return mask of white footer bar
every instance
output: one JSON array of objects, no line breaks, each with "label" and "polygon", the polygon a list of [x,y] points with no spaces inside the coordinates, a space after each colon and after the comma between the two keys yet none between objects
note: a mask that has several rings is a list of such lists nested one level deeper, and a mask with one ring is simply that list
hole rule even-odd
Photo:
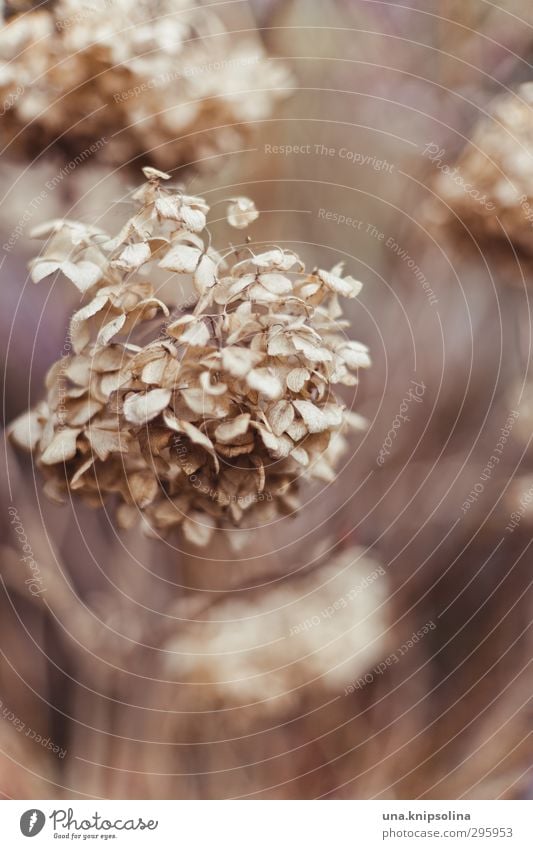
[{"label": "white footer bar", "polygon": [[75,843],[86,846],[145,847],[196,849],[310,849],[393,847],[443,847],[502,847],[506,849],[533,849],[533,801],[484,801],[458,802],[448,801],[400,802],[378,801],[110,801],[23,801],[5,801],[0,803],[0,845],[7,847],[49,847]]}]

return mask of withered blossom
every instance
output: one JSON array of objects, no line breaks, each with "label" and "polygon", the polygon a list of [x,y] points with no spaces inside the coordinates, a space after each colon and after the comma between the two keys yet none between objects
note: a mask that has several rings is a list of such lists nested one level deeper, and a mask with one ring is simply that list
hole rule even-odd
[{"label": "withered blossom", "polygon": [[228,32],[211,7],[188,0],[161,0],[155,4],[144,0],[98,0],[83,6],[77,0],[60,0],[11,17],[0,31],[0,102],[3,106],[0,138],[8,153],[33,158],[51,147],[77,160],[98,140],[98,158],[115,163],[131,163],[136,173],[140,163],[169,168],[194,163],[199,166],[215,154],[239,149],[256,121],[271,115],[276,102],[286,96],[292,82],[284,64],[268,57],[253,29],[242,35]]},{"label": "withered blossom", "polygon": [[434,186],[448,207],[432,204],[431,215],[438,223],[462,221],[474,234],[513,242],[532,254],[533,197],[533,82],[528,82],[519,86],[515,92],[507,93],[495,99],[488,109],[488,114],[480,120],[474,129],[470,139],[455,161],[449,163],[446,151],[435,144],[427,146],[427,154],[438,170]]},{"label": "withered blossom", "polygon": [[[147,182],[133,195],[139,207],[115,237],[70,220],[54,221],[37,229],[36,236],[47,239],[42,254],[30,263],[34,283],[60,271],[82,293],[82,305],[72,317],[69,333],[74,353],[54,363],[46,378],[47,397],[13,424],[10,432],[18,444],[33,452],[46,477],[46,493],[61,502],[69,491],[78,492],[88,503],[97,506],[109,495],[117,496],[119,524],[128,528],[142,516],[147,531],[160,536],[178,526],[188,542],[205,546],[216,528],[253,528],[298,511],[301,479],[334,480],[334,462],[345,446],[343,434],[348,427],[364,428],[364,420],[341,404],[334,394],[334,385],[355,386],[359,369],[370,365],[367,347],[347,338],[338,296],[356,297],[362,284],[343,273],[342,263],[329,271],[316,268],[308,273],[296,253],[276,247],[255,252],[249,243],[221,255],[211,247],[206,221],[210,209],[206,201],[164,185],[169,175],[146,167]],[[228,207],[228,221],[241,227],[243,214],[251,221],[257,214],[252,201],[238,198],[240,214],[235,221],[235,200]],[[194,292],[194,306],[179,309],[173,306],[171,291],[186,282]]]},{"label": "withered blossom", "polygon": [[392,646],[388,628],[390,612],[387,603],[387,579],[385,570],[361,549],[351,547],[337,553],[321,565],[288,581],[255,592],[228,594],[206,609],[195,610],[192,600],[177,599],[173,613],[186,624],[164,642],[166,670],[186,681],[189,687],[201,681],[202,699],[208,693],[213,702],[227,707],[254,706],[254,712],[270,715],[282,715],[300,702],[303,690],[310,685],[322,692],[338,695],[385,657]]}]

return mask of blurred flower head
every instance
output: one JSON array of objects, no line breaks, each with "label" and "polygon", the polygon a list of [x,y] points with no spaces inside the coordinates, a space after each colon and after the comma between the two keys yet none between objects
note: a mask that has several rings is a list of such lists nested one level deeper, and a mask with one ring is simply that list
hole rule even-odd
[{"label": "blurred flower head", "polygon": [[176,0],[154,3],[129,0],[96,0],[80,5],[76,0],[64,0],[11,18],[0,34],[0,103],[2,111],[1,140],[9,154],[34,158],[47,149],[58,149],[73,159],[96,141],[101,141],[101,158],[115,165],[138,160],[165,168],[195,163],[216,153],[239,149],[253,122],[270,115],[276,101],[285,96],[291,81],[284,65],[268,58],[257,35],[248,32],[244,38],[227,32],[215,14],[200,4]]},{"label": "blurred flower head", "polygon": [[438,171],[434,187],[448,207],[432,205],[431,213],[438,223],[460,221],[476,234],[505,241],[509,240],[532,253],[533,237],[533,83],[524,83],[516,91],[496,98],[489,109],[489,114],[478,122],[468,143],[455,162],[448,162],[447,152],[436,144],[428,145],[425,153]]}]

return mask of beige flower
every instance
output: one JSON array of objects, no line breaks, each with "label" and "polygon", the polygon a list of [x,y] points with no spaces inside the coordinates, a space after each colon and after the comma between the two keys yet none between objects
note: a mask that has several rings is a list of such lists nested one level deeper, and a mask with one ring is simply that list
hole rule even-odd
[{"label": "beige flower", "polygon": [[470,140],[455,162],[448,162],[445,150],[439,150],[437,145],[428,145],[427,154],[437,170],[435,188],[448,206],[448,210],[441,204],[432,204],[431,215],[437,223],[462,221],[474,233],[517,243],[531,254],[532,250],[533,200],[533,82],[520,85],[516,91],[496,98],[489,110],[489,115],[481,120],[474,129]]},{"label": "beige flower", "polygon": [[[334,394],[334,384],[354,385],[359,369],[370,365],[367,347],[346,338],[337,296],[355,297],[361,286],[341,269],[307,271],[297,254],[277,248],[256,253],[251,246],[230,252],[223,261],[211,245],[205,222],[210,208],[204,200],[186,195],[163,183],[167,176],[146,168],[147,183],[136,193],[138,209],[115,237],[65,220],[37,232],[48,239],[41,255],[31,263],[34,281],[59,272],[83,292],[83,304],[71,320],[70,335],[75,353],[52,366],[47,379],[48,398],[12,425],[12,435],[19,445],[34,451],[48,480],[47,492],[58,499],[70,488],[95,505],[110,493],[120,496],[119,521],[124,527],[136,523],[141,512],[146,529],[158,535],[178,526],[188,541],[206,545],[216,527],[252,528],[296,511],[301,480],[333,480],[335,459],[343,447],[345,429],[364,426],[363,420],[344,408]],[[172,311],[154,289],[158,268],[195,288],[197,301],[192,309]],[[253,210],[252,202],[241,202],[241,212]]]},{"label": "beige flower", "polygon": [[113,164],[131,162],[137,170],[139,158],[165,169],[191,163],[205,167],[214,154],[239,149],[253,122],[270,115],[276,102],[286,96],[291,80],[284,65],[266,56],[259,37],[250,30],[243,36],[227,32],[212,8],[189,0],[159,0],[154,4],[137,0],[95,0],[90,4],[81,4],[76,0],[60,0],[10,18],[0,33],[0,100],[4,103],[1,136],[2,147],[8,144],[8,151],[33,158],[49,146],[60,149],[76,165],[95,154]]},{"label": "beige flower", "polygon": [[193,599],[177,599],[173,613],[183,623],[179,633],[171,635],[164,644],[167,672],[192,687],[196,684],[207,690],[213,702],[229,707],[254,705],[254,710],[266,715],[282,715],[299,703],[307,685],[331,695],[340,695],[363,675],[388,654],[391,640],[388,629],[387,580],[385,570],[361,549],[350,548],[337,554],[322,565],[281,584],[274,584],[259,591],[229,593],[205,610]]},{"label": "beige flower", "polygon": [[244,229],[257,219],[259,214],[256,209],[255,204],[249,199],[245,197],[237,197],[232,200],[228,207],[227,218],[230,225],[238,229]]}]

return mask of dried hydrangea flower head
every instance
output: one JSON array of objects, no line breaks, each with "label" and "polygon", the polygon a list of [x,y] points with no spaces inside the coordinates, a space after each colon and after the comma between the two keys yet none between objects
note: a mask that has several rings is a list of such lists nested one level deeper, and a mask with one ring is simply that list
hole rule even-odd
[{"label": "dried hydrangea flower head", "polygon": [[290,78],[284,65],[267,57],[258,36],[249,34],[242,38],[227,31],[212,10],[190,0],[159,0],[155,3],[138,0],[95,0],[92,4],[80,6],[78,0],[63,0],[10,19],[0,33],[0,101],[4,104],[1,140],[11,154],[34,157],[50,145],[61,150],[66,156],[87,158],[94,153],[113,164],[132,163],[137,175],[140,162],[166,168],[197,162],[215,153],[239,149],[253,122],[270,115],[276,102],[287,94]]},{"label": "dried hydrangea flower head", "polygon": [[175,630],[164,642],[165,672],[187,682],[186,698],[198,706],[198,699],[227,707],[245,706],[247,717],[284,714],[301,703],[304,689],[311,686],[315,692],[338,694],[388,654],[392,635],[388,628],[387,581],[385,570],[360,549],[349,548],[336,554],[317,567],[291,577],[290,581],[248,592],[228,593],[203,610],[198,599],[177,599],[173,613],[183,623],[177,634]]},{"label": "dried hydrangea flower head", "polygon": [[[125,527],[137,522],[140,510],[148,526],[159,535],[179,525],[188,541],[201,545],[207,543],[215,527],[254,527],[296,510],[301,477],[329,481],[334,477],[333,462],[345,443],[342,433],[347,426],[362,427],[361,417],[344,408],[332,392],[335,384],[356,385],[358,369],[370,365],[367,347],[346,337],[337,296],[356,297],[361,285],[354,279],[342,276],[342,266],[307,273],[297,254],[276,247],[255,253],[248,244],[221,257],[211,246],[206,224],[209,205],[203,200],[166,187],[167,175],[146,167],[147,182],[134,194],[139,209],[115,237],[72,221],[56,221],[39,229],[37,235],[48,239],[42,253],[30,266],[34,282],[60,271],[82,292],[83,305],[72,317],[70,336],[73,353],[52,365],[47,378],[48,398],[14,423],[11,432],[18,443],[33,451],[47,477],[46,492],[61,501],[68,489],[79,493],[96,506],[108,494],[119,496],[118,520]],[[252,201],[239,197],[229,202],[228,217],[235,225],[244,226],[258,216]],[[173,308],[184,280],[194,293],[190,308]]]},{"label": "dried hydrangea flower head", "polygon": [[489,116],[482,119],[475,128],[470,141],[454,163],[447,164],[444,150],[439,150],[437,145],[428,145],[427,154],[439,171],[434,185],[437,192],[451,208],[451,212],[443,209],[443,205],[433,206],[431,212],[438,222],[456,220],[456,216],[476,234],[513,241],[533,253],[532,229],[533,219],[533,83],[524,83],[512,94],[506,94],[493,102]]}]

